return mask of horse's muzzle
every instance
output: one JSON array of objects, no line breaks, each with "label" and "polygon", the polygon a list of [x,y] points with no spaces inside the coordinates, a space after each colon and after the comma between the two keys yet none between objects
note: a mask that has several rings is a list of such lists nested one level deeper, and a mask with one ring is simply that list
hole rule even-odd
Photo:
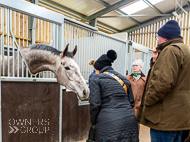
[{"label": "horse's muzzle", "polygon": [[84,99],[88,99],[89,95],[89,91],[87,90],[83,90],[83,97]]}]

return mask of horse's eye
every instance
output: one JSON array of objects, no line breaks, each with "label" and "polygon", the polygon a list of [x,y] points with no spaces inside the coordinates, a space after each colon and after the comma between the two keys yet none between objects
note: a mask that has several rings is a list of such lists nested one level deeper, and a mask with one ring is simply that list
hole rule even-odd
[{"label": "horse's eye", "polygon": [[66,71],[67,70],[69,70],[71,69],[67,66],[65,66]]}]

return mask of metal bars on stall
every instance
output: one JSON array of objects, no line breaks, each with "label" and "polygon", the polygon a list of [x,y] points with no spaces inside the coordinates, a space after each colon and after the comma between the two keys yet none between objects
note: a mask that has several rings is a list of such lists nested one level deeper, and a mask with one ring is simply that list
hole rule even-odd
[{"label": "metal bars on stall", "polygon": [[[2,104],[1,106],[2,102],[2,101],[1,97],[2,99],[1,94],[1,79],[0,82],[0,142],[2,142]],[[0,71],[0,78],[1,76],[1,69]],[[1,67],[1,63],[0,61],[0,65]],[[1,54],[0,53],[0,55],[1,55]]]},{"label": "metal bars on stall", "polygon": [[[60,50],[60,48],[64,48],[67,43],[70,43],[69,50],[73,50],[76,44],[78,47],[78,51],[75,57],[76,61],[80,66],[82,74],[87,81],[88,77],[93,70],[94,69],[87,64],[89,60],[94,58],[94,59],[98,58],[101,54],[105,53],[108,49],[112,49],[116,50],[120,55],[121,52],[121,54],[117,60],[113,65],[117,71],[123,74],[125,74],[125,69],[124,68],[125,66],[122,61],[125,57],[124,52],[125,54],[126,41],[109,35],[99,31],[97,31],[97,28],[92,27],[76,21],[70,19],[66,17],[64,23],[65,24],[64,31],[65,36],[64,41],[64,47],[58,47],[58,30],[57,26],[58,27],[57,23],[61,21],[56,18],[59,21],[55,21],[55,18],[50,13],[49,21],[53,21],[54,19],[55,23],[50,24],[52,25],[51,36],[52,34],[51,40],[51,44],[53,41],[54,48]],[[35,78],[42,79],[47,78],[52,79],[56,78],[54,74],[50,72],[43,72],[42,77],[40,73],[38,78],[35,75]],[[10,67],[8,67],[8,77],[15,77],[19,77],[19,55],[17,53],[17,75],[14,75],[14,70],[12,75],[11,73],[10,75]],[[38,19],[42,14],[37,12],[41,10],[35,5],[32,7],[36,7],[36,11],[35,15]],[[24,14],[30,14],[27,16],[34,16],[34,12],[31,12],[27,10],[22,12],[24,16]],[[14,9],[20,9],[17,11],[22,11],[22,7],[19,6],[21,5],[15,5]],[[7,49],[8,51],[8,57],[10,52],[9,38],[8,39]],[[11,39],[15,44],[12,45],[12,49],[15,49],[16,40],[15,38]],[[22,74],[20,77],[24,77],[23,71],[24,69],[24,63],[22,63]],[[13,18],[9,17],[7,23],[10,23],[10,27],[12,22],[13,21],[9,21]],[[11,28],[7,28],[8,32],[11,32]],[[47,19],[47,15],[46,17],[41,17],[41,19]],[[28,73],[27,71],[26,76],[29,80],[32,80],[28,78]],[[40,26],[39,23],[39,19],[36,20],[38,20],[37,25]],[[52,13],[60,16],[61,15],[57,13]],[[7,80],[6,76],[4,76],[4,80]],[[12,7],[11,3],[8,7]],[[8,66],[10,62],[10,60],[9,59],[8,62]],[[35,37],[38,39],[39,35]],[[7,3],[9,4],[8,2],[12,0],[8,0]],[[14,52],[16,50],[12,50],[14,54]],[[38,27],[36,33],[39,29]],[[15,78],[11,79],[15,80]],[[64,17],[62,14],[61,16]],[[20,3],[22,2],[17,2]],[[29,4],[28,2],[27,5]],[[8,10],[7,13],[9,12]]]},{"label": "metal bars on stall", "polygon": [[[12,20],[12,13],[16,13],[11,11],[13,10],[2,8],[1,6],[1,26],[2,32],[1,45],[2,63],[2,80],[5,81],[10,81],[23,80],[21,77],[26,77],[24,80],[32,81],[34,79],[29,78],[29,76],[28,72],[30,72],[30,77],[35,76],[35,78],[37,77],[33,74],[32,74],[28,68],[26,63],[23,62],[25,62],[23,58],[21,64],[20,63],[20,58],[21,51],[19,54],[15,54],[16,52],[14,51],[19,51],[19,46],[17,42],[17,41],[20,42],[20,40],[16,40],[16,39],[13,33],[15,31],[12,31],[13,27],[12,26],[13,21]],[[56,82],[56,81],[55,77],[51,77],[51,76],[53,73],[48,72],[46,73],[45,71],[46,77],[47,79],[48,77],[54,79],[51,81],[50,79],[50,82]],[[20,77],[19,73],[19,66],[22,66],[21,75]],[[43,81],[45,77],[43,72],[43,79],[39,74],[40,81]],[[27,68],[26,69],[26,76],[24,76],[24,64]],[[12,57],[12,61],[13,63],[11,67],[10,66],[10,57]],[[6,51],[7,62],[5,65],[5,53]],[[5,75],[5,66],[6,65],[8,69],[6,72],[7,75]],[[15,74],[15,66],[16,68],[17,74]],[[12,68],[12,72],[10,72],[10,68]],[[17,57],[15,61],[15,56]],[[6,32],[6,35],[3,33]],[[22,17],[27,17],[25,16],[24,16]],[[5,20],[5,25],[4,23]],[[20,25],[19,22],[18,24]],[[4,37],[5,35],[5,39]],[[15,46],[16,44],[16,48]],[[47,81],[46,79],[45,81]],[[50,76],[47,76],[48,75]]]},{"label": "metal bars on stall", "polygon": [[[22,73],[21,77],[24,77],[24,63],[27,68],[26,71],[30,73],[31,75],[35,76],[35,75],[31,73],[23,57],[22,56],[21,52],[19,51],[19,47],[15,38],[12,32],[12,10],[8,9],[6,9],[6,15],[7,13],[6,22],[6,29],[5,29],[7,32],[7,44],[5,47],[4,42],[4,25],[3,23],[5,19],[3,15],[1,20],[2,24],[2,37],[3,37],[2,40],[3,45],[1,47],[2,58],[3,64],[3,77],[5,73],[5,52],[3,51],[6,51],[7,62],[6,67],[7,65],[7,77],[15,77],[15,57],[15,48],[18,52],[17,53],[17,77],[19,77],[19,53],[22,58]],[[10,57],[12,57],[12,67],[10,67]],[[4,15],[4,11],[2,7],[1,10],[1,14]],[[10,74],[10,68],[12,68],[12,74]],[[16,49],[14,45],[16,45],[17,48]],[[3,48],[6,47],[6,50]],[[28,74],[25,76],[28,77]]]},{"label": "metal bars on stall", "polygon": [[66,46],[66,44],[69,44],[69,50],[73,50],[76,44],[77,46],[77,53],[74,58],[77,63],[80,66],[81,72],[86,81],[87,80],[88,80],[89,75],[93,72],[93,67],[89,66],[88,63],[90,59],[96,59],[102,54],[106,54],[106,52],[110,49],[114,49],[118,54],[119,55],[117,59],[114,63],[113,66],[115,70],[123,74],[125,74],[126,67],[124,70],[125,64],[123,61],[125,58],[126,45],[126,41],[119,39],[115,39],[111,36],[106,35],[101,32],[99,32],[93,31],[84,27],[78,26],[75,24],[65,21],[65,32],[64,30],[65,40],[64,38],[65,43],[64,46]]},{"label": "metal bars on stall", "polygon": [[2,60],[1,65],[2,63],[2,69],[3,73],[2,73],[4,77],[5,72],[4,67],[5,69],[4,58],[4,25],[3,27],[4,23],[4,10],[5,9],[1,8],[1,26],[2,24],[1,29],[1,34],[2,32],[1,39],[1,52]]},{"label": "metal bars on stall", "polygon": [[[42,24],[40,20],[44,20],[50,22],[51,28],[51,44],[53,44],[53,47],[57,49],[62,51],[67,43],[70,43],[69,50],[72,51],[77,44],[78,48],[77,53],[74,58],[79,65],[83,76],[87,80],[89,75],[94,69],[87,63],[91,59],[96,59],[102,54],[106,54],[107,50],[113,49],[117,52],[118,56],[117,60],[114,62],[113,67],[115,70],[125,75],[126,65],[126,55],[125,55],[128,51],[128,46],[126,41],[99,31],[98,29],[66,17],[60,14],[27,2],[26,1],[18,0],[15,4],[14,0],[7,0],[5,1],[0,1],[1,11],[1,25],[5,25],[4,21],[6,14],[4,14],[4,10],[6,7],[6,12],[9,17],[7,17],[6,26],[7,26],[5,31],[4,26],[1,26],[2,33],[1,37],[1,53],[4,58],[4,48],[7,47],[7,55],[10,56],[10,49],[12,49],[12,53],[14,53],[16,41],[20,41],[20,37],[15,38],[9,38],[9,33],[11,33],[12,28],[10,28],[12,21],[9,21],[12,19],[9,9],[15,11],[20,16],[21,14],[34,17],[34,18],[38,18],[37,25],[36,33],[45,34],[43,32],[39,32],[39,27],[42,27]],[[25,78],[22,73],[22,78],[19,74],[11,76],[13,75],[9,72],[8,76],[5,76],[5,72],[3,68],[3,76],[1,76],[1,81],[33,81],[33,78],[28,77],[28,74]],[[60,86],[59,118],[59,142],[63,141],[62,140],[62,91]],[[35,78],[35,82],[56,82],[55,76],[52,77],[52,73],[46,73],[40,78]],[[29,40],[28,38],[22,37],[21,41],[25,40]],[[14,43],[11,46],[9,43],[10,41]],[[7,30],[7,36],[3,33]],[[7,40],[8,44],[3,42]],[[17,62],[19,63],[19,58],[17,58]],[[40,34],[35,38],[39,38]],[[13,31],[12,37],[15,33]],[[0,137],[0,138],[2,142],[2,137]],[[19,54],[16,55],[19,57]],[[22,69],[24,65],[23,63]],[[6,37],[6,39],[3,38]],[[15,65],[12,66],[15,67]]]},{"label": "metal bars on stall", "polygon": [[140,57],[138,54],[138,57],[140,60],[141,58],[144,63],[142,70],[143,73],[146,74],[147,74],[149,69],[150,69],[149,62],[150,64],[150,58],[152,57],[151,52],[152,54],[152,49],[146,47],[141,45],[134,42],[129,42],[129,57],[128,68],[128,72],[130,75],[133,71],[132,68],[132,64],[135,59],[135,54],[141,53]]},{"label": "metal bars on stall", "polygon": [[[9,39],[9,33],[11,33],[11,24],[8,23],[10,23],[11,15],[9,13],[10,11],[7,7],[7,56],[9,59],[10,54]],[[63,141],[62,140],[62,90],[60,85],[60,101],[59,121],[59,142]],[[63,49],[63,40],[61,40],[65,37],[63,36],[64,24],[64,20],[63,17],[61,23],[59,23],[59,30],[58,28],[59,34],[59,47]],[[1,44],[2,45],[1,48],[1,55],[3,55],[4,57],[4,24],[2,24],[4,22],[4,18],[5,17],[1,16],[1,27],[2,33]],[[19,77],[12,80],[10,78],[10,60],[8,60],[8,74],[7,79],[13,81],[19,81],[19,79],[26,81],[28,79],[26,78],[24,79]],[[2,142],[2,133],[1,122],[0,123],[0,142]],[[16,41],[13,36],[13,41],[12,50],[14,54],[14,42],[16,42]],[[1,15],[4,15],[3,10],[4,12],[4,8],[1,7]],[[15,9],[20,11],[20,10],[24,13],[26,12],[21,10],[23,9],[16,9],[15,7]],[[0,110],[0,122],[1,120],[2,122],[1,112]],[[1,76],[1,82],[3,79],[3,81],[7,80],[4,78],[4,80]],[[49,82],[51,81],[49,80],[45,80]],[[9,4],[11,5],[11,3],[6,3]],[[23,4],[19,4],[21,5],[23,6]],[[18,47],[17,52],[19,48],[20,47]],[[4,5],[5,7],[6,7],[6,5]],[[11,6],[7,6],[8,7],[10,7]],[[20,2],[22,3],[21,0]],[[23,73],[22,76],[23,78]],[[1,96],[1,91],[0,94]],[[1,108],[1,103],[0,106]],[[19,3],[19,1],[17,2]],[[18,53],[17,55],[19,55]],[[19,59],[18,57],[17,59]],[[29,79],[28,81],[30,81]],[[19,61],[18,62],[19,64]],[[14,78],[14,75],[13,76]]]},{"label": "metal bars on stall", "polygon": [[[59,107],[59,142],[62,142],[62,86],[60,86],[60,92]],[[58,28],[59,43],[60,50],[59,48],[60,51],[62,47],[63,50],[64,41],[61,39],[64,39],[64,31],[63,33],[64,29],[64,19],[63,17],[63,22],[62,23]]]}]

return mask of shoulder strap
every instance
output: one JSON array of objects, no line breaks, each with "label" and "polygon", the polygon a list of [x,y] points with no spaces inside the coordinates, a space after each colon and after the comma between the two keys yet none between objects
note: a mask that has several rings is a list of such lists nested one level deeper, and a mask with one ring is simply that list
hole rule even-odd
[{"label": "shoulder strap", "polygon": [[121,85],[124,89],[127,95],[128,95],[127,92],[127,87],[121,79],[112,73],[108,72],[102,72],[109,75],[116,79]]}]

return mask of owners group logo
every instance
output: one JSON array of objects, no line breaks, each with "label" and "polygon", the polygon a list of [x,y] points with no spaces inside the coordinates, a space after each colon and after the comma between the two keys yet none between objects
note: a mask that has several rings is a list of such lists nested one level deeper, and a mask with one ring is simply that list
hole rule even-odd
[{"label": "owners group logo", "polygon": [[29,133],[34,134],[38,133],[39,134],[46,133],[50,130],[49,127],[49,119],[39,119],[35,120],[31,119],[9,119],[9,133]]}]

